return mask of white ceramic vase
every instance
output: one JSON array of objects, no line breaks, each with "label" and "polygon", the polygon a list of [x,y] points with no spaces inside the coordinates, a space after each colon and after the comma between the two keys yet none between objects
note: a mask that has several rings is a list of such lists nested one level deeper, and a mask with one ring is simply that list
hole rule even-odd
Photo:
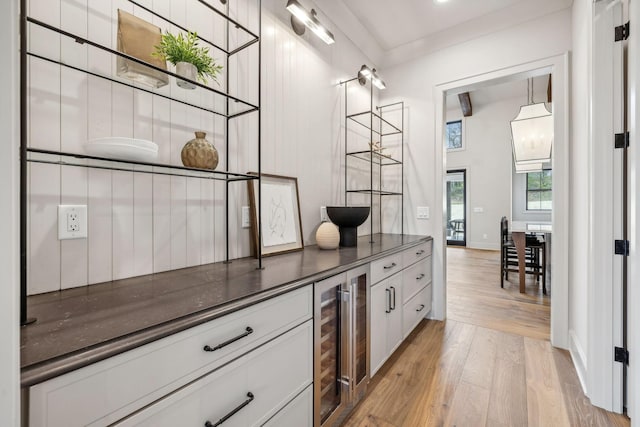
[{"label": "white ceramic vase", "polygon": [[[197,80],[197,68],[193,64],[186,62],[178,62],[176,65],[176,74],[184,77],[190,80],[195,81]],[[197,87],[190,82],[181,79],[177,79],[176,82],[178,86],[184,89],[194,89]]]},{"label": "white ceramic vase", "polygon": [[330,222],[323,222],[318,228],[316,234],[316,240],[317,244],[320,249],[325,249],[329,250],[338,248],[340,239],[339,231],[337,226]]}]

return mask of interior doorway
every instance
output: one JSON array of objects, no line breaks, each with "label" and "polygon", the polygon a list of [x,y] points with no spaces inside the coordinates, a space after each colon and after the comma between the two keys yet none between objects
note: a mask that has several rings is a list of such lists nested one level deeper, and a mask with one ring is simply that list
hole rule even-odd
[{"label": "interior doorway", "polygon": [[466,170],[462,169],[460,170],[453,170],[447,171],[446,186],[447,222],[447,244],[457,246],[466,246],[467,241],[466,236],[467,225],[466,218],[467,205],[466,188]]},{"label": "interior doorway", "polygon": [[554,286],[551,304],[551,328],[550,339],[553,346],[569,349],[569,304],[568,273],[569,211],[568,201],[569,189],[569,115],[568,100],[569,58],[567,53],[479,74],[453,81],[442,83],[434,87],[434,100],[436,107],[435,140],[443,142],[435,144],[435,157],[444,161],[435,161],[435,200],[443,200],[441,214],[435,211],[433,228],[434,248],[434,264],[433,268],[434,286],[433,292],[434,300],[433,319],[445,319],[447,302],[446,239],[446,202],[445,204],[447,154],[445,145],[446,95],[468,92],[488,84],[520,80],[551,73],[553,82],[552,91],[554,122],[554,140],[552,166],[554,173],[553,209],[552,220],[554,231],[554,249],[551,255],[553,268],[551,274]]}]

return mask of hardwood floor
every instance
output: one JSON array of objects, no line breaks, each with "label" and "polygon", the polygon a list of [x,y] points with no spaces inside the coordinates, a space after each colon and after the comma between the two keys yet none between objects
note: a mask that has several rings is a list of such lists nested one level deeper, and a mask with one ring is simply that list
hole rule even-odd
[{"label": "hardwood floor", "polygon": [[629,426],[628,418],[593,407],[583,393],[568,352],[551,347],[549,340],[549,298],[542,295],[533,281],[527,285],[527,295],[518,294],[516,273],[509,278],[514,282],[501,289],[499,283],[499,256],[497,252],[450,248],[448,252],[448,318],[447,322],[423,321],[372,379],[367,396],[357,407],[343,425],[352,427],[451,426]]}]

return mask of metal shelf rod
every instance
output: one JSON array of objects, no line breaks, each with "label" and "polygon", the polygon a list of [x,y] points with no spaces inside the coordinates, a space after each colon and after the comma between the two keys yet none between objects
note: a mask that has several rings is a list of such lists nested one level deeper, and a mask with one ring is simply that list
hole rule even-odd
[{"label": "metal shelf rod", "polygon": [[[187,81],[203,89],[227,98],[227,99],[242,103],[257,110],[259,107],[248,102],[208,86],[197,81],[188,79],[172,72],[153,65],[134,57],[107,47],[92,41],[53,26],[33,18],[27,17],[28,22],[41,27],[65,36],[74,40],[80,44],[86,44],[96,48],[139,64],[172,77]],[[111,81],[118,83],[122,83],[120,81],[115,79]]]}]

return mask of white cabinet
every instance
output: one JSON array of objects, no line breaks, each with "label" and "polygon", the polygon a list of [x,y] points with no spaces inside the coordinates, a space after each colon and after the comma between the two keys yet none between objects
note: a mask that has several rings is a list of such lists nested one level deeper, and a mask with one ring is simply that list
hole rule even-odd
[{"label": "white cabinet", "polygon": [[402,320],[403,338],[406,338],[409,334],[425,316],[430,310],[432,297],[431,296],[431,283],[429,285],[423,288],[407,302],[403,305],[402,314]]},{"label": "white cabinet", "polygon": [[[283,334],[312,317],[312,286],[302,288],[175,334],[135,349],[39,384],[30,388],[30,426],[67,427],[92,425],[97,426],[108,425],[117,421],[232,361]],[[223,396],[231,398],[231,392],[224,391]],[[309,352],[313,346],[309,342]]]},{"label": "white cabinet", "polygon": [[[225,427],[238,427],[259,426],[265,423],[283,407],[312,383],[312,346],[313,336],[312,321],[310,320],[291,331],[283,335],[224,367],[202,378],[145,409],[129,417],[116,426],[121,427],[139,426],[160,427],[216,425],[223,420]],[[293,421],[297,421],[296,425],[305,425],[312,412],[307,413],[299,420],[296,410],[286,416]]]},{"label": "white cabinet", "polygon": [[272,418],[262,426],[266,427],[312,427],[313,423],[312,417],[313,405],[313,387],[309,386],[292,401],[288,404]]},{"label": "white cabinet", "polygon": [[371,346],[370,377],[374,375],[408,335],[431,310],[431,281],[432,277],[431,256],[432,242],[426,242],[373,262],[371,266],[372,283],[371,294]]},{"label": "white cabinet", "polygon": [[371,292],[371,376],[373,376],[382,365],[401,343],[403,338],[402,327],[402,274],[397,274],[380,282],[372,287]]}]

